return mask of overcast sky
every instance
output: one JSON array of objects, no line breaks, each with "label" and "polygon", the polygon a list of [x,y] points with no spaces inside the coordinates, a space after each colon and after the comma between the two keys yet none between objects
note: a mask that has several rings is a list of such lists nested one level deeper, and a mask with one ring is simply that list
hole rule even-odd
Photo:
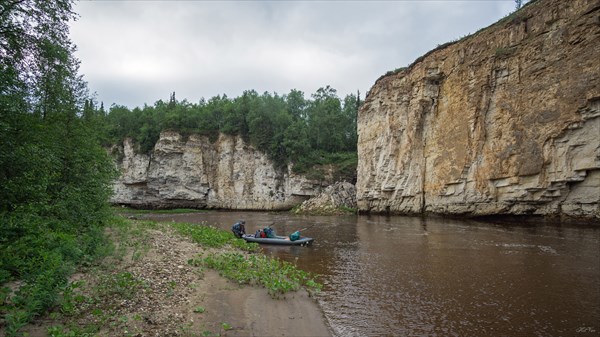
[{"label": "overcast sky", "polygon": [[71,38],[78,47],[76,55],[81,60],[81,70],[91,89],[107,107],[114,103],[130,107],[150,105],[159,99],[167,100],[174,90],[177,98],[195,102],[221,94],[236,98],[249,88],[261,93],[266,91],[286,94],[292,89],[302,90],[307,98],[319,88],[329,85],[336,89],[340,97],[360,90],[363,97],[378,77],[390,70],[408,65],[418,57],[440,44],[459,38],[491,24],[515,10],[514,0],[414,1],[127,1],[81,1],[74,7],[80,18],[71,25]]}]

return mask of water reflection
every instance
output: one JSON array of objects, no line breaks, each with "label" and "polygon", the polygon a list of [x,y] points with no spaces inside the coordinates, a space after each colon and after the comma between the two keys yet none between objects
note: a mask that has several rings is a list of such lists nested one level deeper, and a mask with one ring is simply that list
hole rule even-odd
[{"label": "water reflection", "polygon": [[271,223],[278,233],[288,234],[298,229],[316,224],[303,234],[317,238],[314,245],[307,247],[264,246],[266,253],[297,264],[301,268],[322,275],[323,291],[318,299],[336,335],[343,336],[387,335],[422,336],[492,336],[550,336],[583,335],[575,331],[582,327],[591,328],[597,333],[600,329],[598,321],[600,314],[600,229],[551,226],[519,226],[433,218],[369,216],[322,217],[296,216],[284,213],[209,212],[194,214],[151,216],[155,219],[169,221],[206,222],[228,230],[237,219],[246,218],[248,233]]}]

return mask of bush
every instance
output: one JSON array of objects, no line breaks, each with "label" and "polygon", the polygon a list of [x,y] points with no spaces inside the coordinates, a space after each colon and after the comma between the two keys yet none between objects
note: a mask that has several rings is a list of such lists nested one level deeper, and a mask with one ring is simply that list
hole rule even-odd
[{"label": "bush", "polygon": [[200,225],[185,223],[172,223],[171,226],[177,230],[181,234],[190,238],[195,242],[203,246],[218,248],[228,245],[245,251],[254,252],[259,250],[259,245],[255,243],[247,243],[246,241],[236,238],[231,232],[208,226],[206,224]]},{"label": "bush", "polygon": [[322,285],[315,281],[314,277],[309,273],[300,270],[293,264],[263,255],[251,255],[247,256],[239,253],[224,253],[220,254],[211,254],[202,260],[203,264],[210,268],[216,269],[223,276],[242,284],[254,284],[261,285],[268,289],[271,296],[275,297],[290,291],[296,291],[303,285],[310,291],[320,291]]}]

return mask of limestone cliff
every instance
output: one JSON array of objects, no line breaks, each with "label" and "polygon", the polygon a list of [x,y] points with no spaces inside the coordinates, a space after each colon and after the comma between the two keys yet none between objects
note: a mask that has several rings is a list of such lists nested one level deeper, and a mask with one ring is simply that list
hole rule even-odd
[{"label": "limestone cliff", "polygon": [[113,203],[146,208],[167,208],[180,207],[259,210],[270,210],[289,209],[320,191],[322,182],[312,181],[287,171],[279,173],[267,156],[248,145],[239,137],[221,135],[217,141],[213,143],[206,137],[193,135],[185,140],[176,132],[163,132],[153,151],[148,155],[135,153],[131,140],[125,140],[122,147],[118,148],[121,159],[118,164],[121,174],[114,186]]},{"label": "limestone cliff", "polygon": [[358,166],[357,199],[359,211],[366,212],[464,214],[472,215],[507,214],[562,215],[600,219],[600,0],[540,0],[530,4],[510,17],[458,42],[430,52],[407,68],[379,79],[370,91],[358,115]]},{"label": "limestone cliff", "polygon": [[348,182],[337,182],[327,187],[317,195],[308,200],[304,201],[300,206],[294,209],[294,213],[299,214],[329,215],[354,213],[356,208],[356,189],[354,185]]}]

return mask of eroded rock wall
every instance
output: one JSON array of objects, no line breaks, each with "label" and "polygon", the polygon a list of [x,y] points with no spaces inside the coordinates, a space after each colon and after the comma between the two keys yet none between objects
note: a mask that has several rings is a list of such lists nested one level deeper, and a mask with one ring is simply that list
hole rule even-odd
[{"label": "eroded rock wall", "polygon": [[329,215],[355,213],[356,207],[356,186],[348,182],[337,182],[322,190],[319,194],[304,202],[294,210],[296,214],[308,214]]},{"label": "eroded rock wall", "polygon": [[578,0],[540,0],[527,6],[509,18],[456,43],[432,52],[400,72],[380,78],[370,91],[358,115],[358,166],[357,199],[359,211],[367,212],[465,214],[471,215],[514,214],[562,215],[600,219],[600,55],[600,1]]},{"label": "eroded rock wall", "polygon": [[122,160],[117,164],[121,174],[114,186],[113,203],[146,208],[166,208],[181,207],[254,210],[274,210],[289,209],[317,193],[328,183],[309,180],[290,171],[278,172],[267,156],[248,145],[239,137],[221,135],[217,141],[213,143],[206,137],[193,135],[185,140],[176,132],[163,132],[153,151],[149,155],[139,154],[134,151],[134,146],[130,140],[125,140],[120,149]]}]

